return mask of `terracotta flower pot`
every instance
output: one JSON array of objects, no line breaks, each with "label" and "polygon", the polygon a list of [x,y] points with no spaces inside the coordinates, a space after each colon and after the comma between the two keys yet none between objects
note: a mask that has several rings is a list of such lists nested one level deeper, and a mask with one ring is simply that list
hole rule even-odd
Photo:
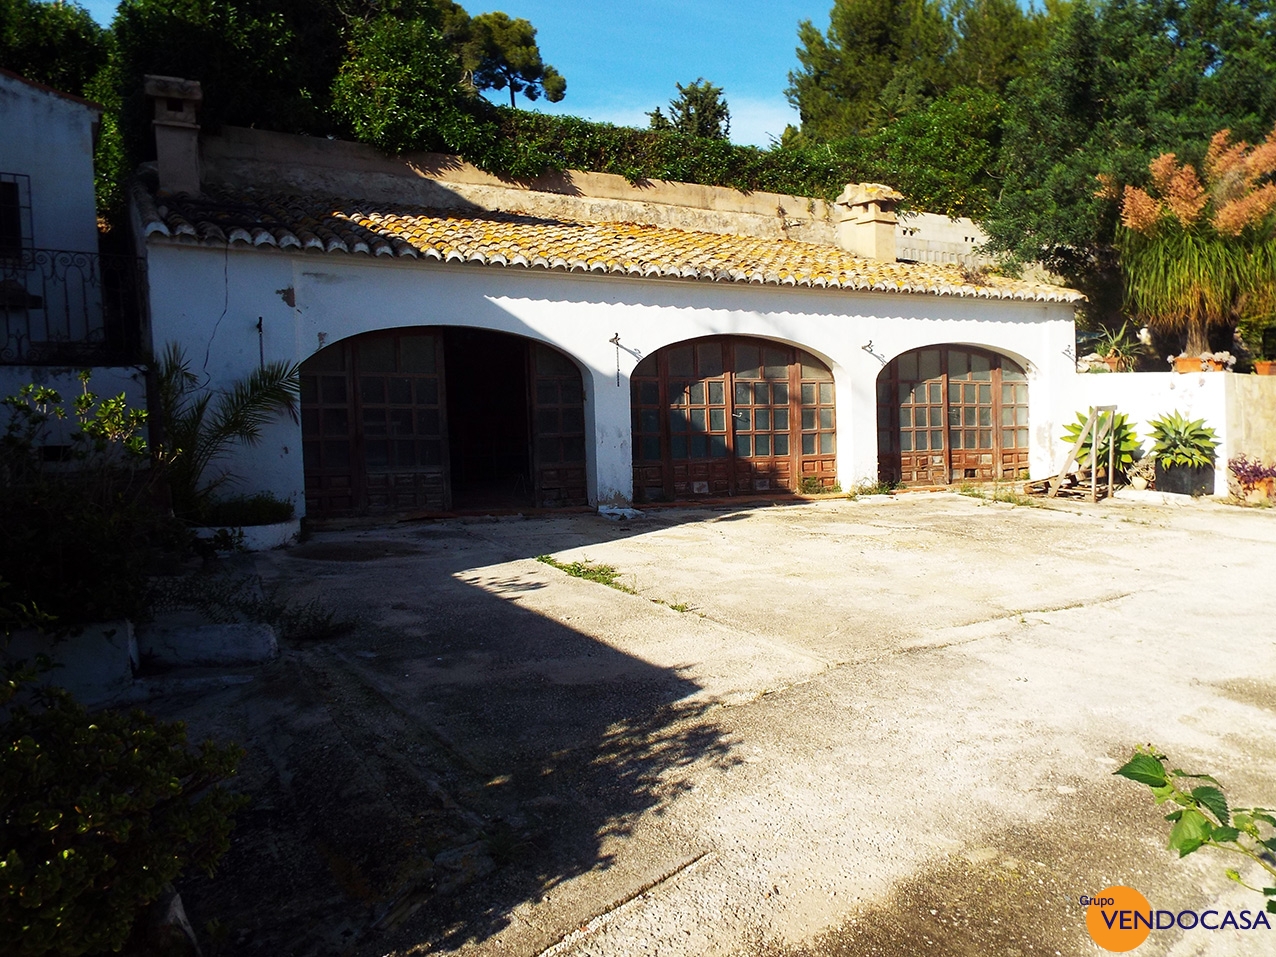
[{"label": "terracotta flower pot", "polygon": [[1244,490],[1245,499],[1248,503],[1255,504],[1276,500],[1276,479],[1270,478],[1264,478]]},{"label": "terracotta flower pot", "polygon": [[1255,374],[1269,376],[1276,375],[1276,360],[1255,360],[1254,365],[1254,370]]},{"label": "terracotta flower pot", "polygon": [[1211,359],[1204,360],[1199,357],[1185,356],[1176,356],[1174,360],[1175,373],[1190,373],[1206,371],[1225,371],[1224,363]]}]

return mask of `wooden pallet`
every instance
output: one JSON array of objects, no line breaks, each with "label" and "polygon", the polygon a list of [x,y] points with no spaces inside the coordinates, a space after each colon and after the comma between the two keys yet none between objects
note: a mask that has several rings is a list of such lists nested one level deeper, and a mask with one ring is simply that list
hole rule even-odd
[{"label": "wooden pallet", "polygon": [[1091,499],[1092,495],[1097,499],[1107,498],[1108,484],[1106,480],[1101,478],[1095,490],[1091,474],[1072,472],[1060,478],[1055,477],[1024,483],[1024,493],[1028,495],[1049,496],[1052,483],[1058,483],[1058,488],[1053,497],[1079,499]]}]

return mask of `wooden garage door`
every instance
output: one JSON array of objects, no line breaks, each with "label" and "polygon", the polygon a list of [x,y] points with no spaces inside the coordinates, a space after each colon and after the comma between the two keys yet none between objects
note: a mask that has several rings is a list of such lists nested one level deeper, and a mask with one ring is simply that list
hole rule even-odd
[{"label": "wooden garage door", "polygon": [[879,478],[911,485],[937,485],[966,480],[983,481],[1018,478],[1028,470],[1028,413],[1027,380],[1023,369],[1008,358],[983,350],[949,345],[907,352],[893,360],[879,376],[877,388],[878,415]]},{"label": "wooden garage door", "polygon": [[427,331],[357,337],[319,351],[302,365],[302,422],[308,515],[326,515],[448,507],[446,422],[444,412],[442,350],[439,335]]},{"label": "wooden garage door", "polygon": [[[302,418],[307,514],[321,516],[452,508],[453,498],[466,507],[466,495],[483,497],[493,486],[509,486],[505,498],[482,498],[482,507],[583,505],[587,503],[584,396],[581,372],[567,356],[549,347],[512,336],[486,333],[474,337],[421,329],[363,335],[323,349],[302,364]],[[505,358],[503,392],[495,392],[489,363],[498,346]],[[451,349],[452,421],[449,425],[444,353]],[[490,401],[470,404],[476,395]]]},{"label": "wooden garage door", "polygon": [[641,502],[798,489],[803,478],[829,486],[836,481],[835,415],[832,373],[820,360],[800,350],[759,339],[716,337],[667,347],[642,360],[631,378],[631,388],[635,499]]},{"label": "wooden garage door", "polygon": [[539,344],[533,346],[530,363],[533,384],[534,454],[537,504],[543,507],[583,505],[588,501],[586,470],[584,399],[581,374],[570,358],[553,349]]}]

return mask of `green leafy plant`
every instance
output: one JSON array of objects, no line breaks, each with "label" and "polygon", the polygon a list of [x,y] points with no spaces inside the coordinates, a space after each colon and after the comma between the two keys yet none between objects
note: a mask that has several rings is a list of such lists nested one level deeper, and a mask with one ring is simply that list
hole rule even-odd
[{"label": "green leafy plant", "polygon": [[1151,422],[1154,458],[1163,469],[1178,466],[1193,468],[1213,466],[1218,442],[1214,429],[1206,426],[1204,419],[1190,420],[1176,410]]},{"label": "green leafy plant", "polygon": [[[161,895],[166,884],[191,865],[210,872],[227,848],[234,810],[244,801],[220,785],[234,773],[241,749],[206,742],[197,749],[189,747],[183,724],[163,722],[141,712],[89,714],[64,691],[41,692],[33,705],[15,704],[0,727],[0,930],[6,952],[21,957],[76,955],[122,949],[141,910]],[[0,685],[0,705],[11,703],[22,685]]]},{"label": "green leafy plant", "polygon": [[808,495],[833,494],[842,493],[841,483],[835,482],[830,485],[824,485],[818,477],[812,476],[805,476],[800,480],[798,490],[801,494]]},{"label": "green leafy plant", "polygon": [[263,492],[248,496],[238,496],[210,501],[199,515],[200,523],[207,526],[237,527],[266,525],[289,521],[294,517],[295,508],[292,502],[281,499],[269,492]]},{"label": "green leafy plant", "polygon": [[[1150,745],[1136,748],[1130,760],[1113,773],[1149,787],[1157,805],[1173,804],[1175,808],[1165,819],[1173,824],[1167,845],[1182,858],[1205,846],[1244,856],[1261,867],[1269,876],[1267,880],[1276,885],[1276,871],[1272,855],[1276,850],[1276,810],[1261,807],[1231,808],[1219,781],[1207,774],[1193,774],[1166,767],[1167,756]],[[1229,868],[1226,872],[1227,878],[1271,898],[1276,898],[1276,886],[1258,888],[1247,885],[1237,870]],[[1276,900],[1268,900],[1265,910],[1276,914]]]},{"label": "green leafy plant", "polygon": [[[155,504],[156,477],[141,431],[147,412],[129,408],[124,395],[102,399],[89,389],[90,375],[82,373],[80,393],[67,403],[56,390],[31,383],[2,401],[8,416],[0,446],[0,578],[12,584],[15,600],[57,620],[56,629],[70,629],[87,622],[144,617],[147,604],[148,570],[163,552],[185,549],[189,537],[183,527]],[[56,443],[55,427],[69,432]]]},{"label": "green leafy plant", "polygon": [[255,445],[260,439],[263,427],[279,415],[287,415],[296,422],[300,380],[298,365],[279,362],[268,363],[224,390],[212,391],[202,388],[180,348],[170,343],[157,367],[157,411],[164,437],[158,456],[163,465],[175,515],[197,522],[216,491],[232,478],[227,471],[214,472],[213,463],[236,443]]},{"label": "green leafy plant", "polygon": [[[1115,467],[1118,473],[1123,473],[1141,456],[1141,447],[1137,433],[1124,413],[1114,413],[1112,426],[1099,445],[1097,468],[1107,468],[1111,446],[1115,441]],[[1088,419],[1088,412],[1078,412],[1076,421],[1065,426],[1062,439],[1070,447],[1076,443]],[[1093,429],[1082,444],[1077,461],[1082,468],[1089,469],[1093,467]]]},{"label": "green leafy plant", "polygon": [[601,584],[631,594],[637,594],[637,591],[620,580],[620,571],[613,566],[594,562],[587,560],[564,563],[548,555],[542,555],[536,557],[537,561],[551,566],[571,576]]},{"label": "green leafy plant", "polygon": [[1128,322],[1123,322],[1119,330],[1107,330],[1095,341],[1094,352],[1102,358],[1112,360],[1116,371],[1128,371],[1133,368],[1138,355],[1143,351],[1142,344],[1128,336]]}]

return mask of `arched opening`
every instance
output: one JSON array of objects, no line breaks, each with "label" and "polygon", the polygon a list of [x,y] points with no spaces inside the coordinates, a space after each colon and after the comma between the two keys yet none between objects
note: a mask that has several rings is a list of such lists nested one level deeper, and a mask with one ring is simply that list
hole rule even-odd
[{"label": "arched opening", "polygon": [[879,479],[911,485],[939,485],[966,480],[986,481],[1019,477],[1027,473],[1029,448],[1027,377],[1022,367],[1009,358],[983,349],[954,345],[941,345],[909,351],[893,359],[879,374],[877,384]]},{"label": "arched opening", "polygon": [[412,328],[358,335],[322,349],[302,364],[302,424],[307,514],[319,517],[383,512],[571,505],[586,504],[584,395],[580,371],[567,356],[550,347],[508,334],[465,328]]},{"label": "arched opening", "polygon": [[776,490],[794,491],[805,486],[829,487],[836,481],[834,377],[826,364],[805,351],[763,339],[721,336],[670,345],[642,359],[631,377],[635,500],[643,502]]}]

